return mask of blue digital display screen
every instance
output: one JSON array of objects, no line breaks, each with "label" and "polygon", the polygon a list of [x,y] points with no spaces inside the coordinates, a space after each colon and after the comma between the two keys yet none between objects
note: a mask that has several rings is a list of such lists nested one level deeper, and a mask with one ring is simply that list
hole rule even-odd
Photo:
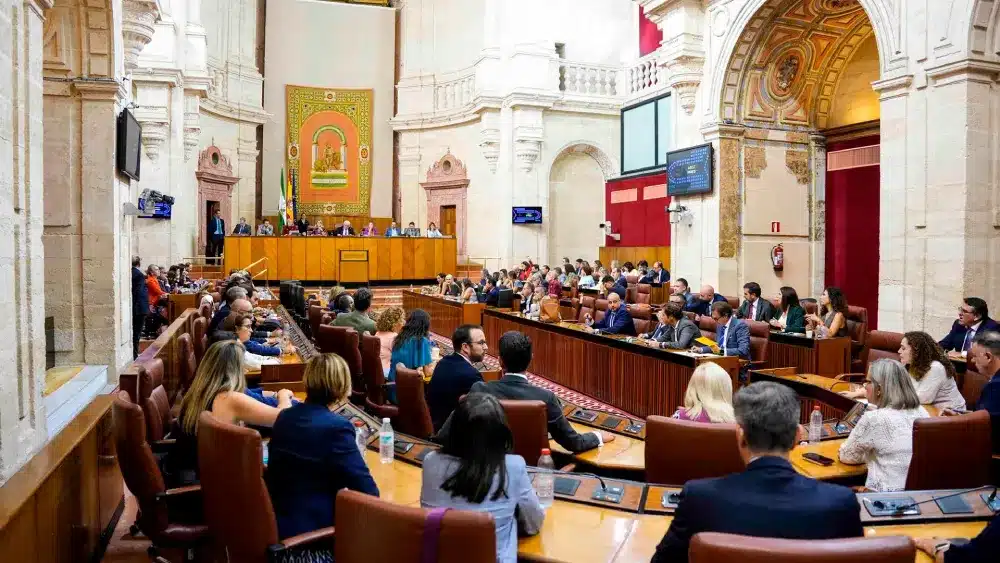
[{"label": "blue digital display screen", "polygon": [[512,224],[541,224],[543,216],[541,207],[525,207],[512,207]]},{"label": "blue digital display screen", "polygon": [[171,219],[172,205],[161,202],[151,203],[147,204],[144,198],[139,198],[138,209],[139,207],[139,217],[146,218],[158,218]]},{"label": "blue digital display screen", "polygon": [[675,196],[711,192],[713,183],[713,173],[712,144],[707,144],[667,153],[667,175],[668,195]]}]

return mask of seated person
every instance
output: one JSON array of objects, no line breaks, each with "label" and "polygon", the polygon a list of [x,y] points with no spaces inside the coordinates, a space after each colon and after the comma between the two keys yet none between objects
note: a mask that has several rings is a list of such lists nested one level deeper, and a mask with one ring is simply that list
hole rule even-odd
[{"label": "seated person", "polygon": [[913,538],[916,547],[933,558],[934,563],[988,563],[994,561],[997,553],[1000,553],[1000,512],[997,512],[978,536],[963,545],[953,544],[951,540],[940,538]]},{"label": "seated person", "polygon": [[420,237],[420,229],[415,227],[415,222],[410,222],[407,228],[403,231],[403,236],[412,237]]},{"label": "seated person", "polygon": [[395,221],[392,221],[390,226],[385,233],[385,237],[392,237],[401,236],[401,233]]},{"label": "seated person", "polygon": [[270,224],[269,219],[264,218],[262,223],[258,225],[257,230],[257,236],[272,236],[274,233],[273,225]]},{"label": "seated person", "polygon": [[[749,327],[745,322],[735,318],[732,308],[726,300],[712,305],[711,314],[717,325],[716,340],[720,355],[727,356],[738,356],[744,359],[750,360],[750,332]],[[696,345],[691,351],[704,354],[712,353],[711,347]]]},{"label": "seated person", "polygon": [[820,297],[820,315],[811,314],[806,316],[806,320],[811,330],[816,331],[816,335],[821,338],[846,337],[848,333],[846,318],[848,307],[847,301],[840,289],[835,287],[828,287]]},{"label": "seated person", "polygon": [[[990,414],[992,426],[993,454],[1000,454],[1000,333],[992,331],[986,331],[978,335],[974,344],[969,353],[970,360],[980,374],[990,378],[983,387],[978,402],[970,406],[973,411],[985,410]],[[956,412],[946,409],[943,414],[952,415]]]},{"label": "seated person", "polygon": [[247,387],[244,372],[244,346],[235,340],[214,343],[205,353],[189,388],[181,401],[178,416],[169,435],[177,441],[164,461],[164,478],[175,487],[198,482],[197,436],[198,418],[203,411],[211,412],[219,421],[231,424],[247,423],[251,425],[268,427],[272,426],[281,410],[292,406],[293,393],[285,388],[277,392],[278,408],[270,407],[244,394]]},{"label": "seated person", "polygon": [[707,315],[711,315],[712,306],[716,303],[721,302],[728,302],[725,297],[715,292],[714,287],[710,285],[703,285],[700,290],[699,294],[694,295],[685,311],[693,312],[696,316]]},{"label": "seated person", "polygon": [[536,535],[540,530],[545,513],[534,491],[525,461],[521,456],[509,454],[513,447],[513,435],[507,424],[504,410],[494,396],[482,393],[472,393],[457,405],[451,430],[442,443],[442,448],[427,455],[423,462],[420,502],[423,508],[449,507],[460,510],[486,512],[492,516],[496,527],[497,563],[516,563],[518,529],[526,535]]},{"label": "seated person", "polygon": [[788,461],[789,453],[796,444],[799,431],[800,403],[798,395],[785,385],[771,382],[757,382],[743,388],[733,398],[741,451],[748,464],[744,472],[719,478],[691,480],[685,484],[670,527],[657,547],[651,563],[687,562],[690,540],[699,532],[717,532],[750,536],[792,539],[826,539],[863,537],[858,501],[852,489],[818,481],[799,475]]},{"label": "seated person", "polygon": [[869,366],[867,379],[864,386],[868,403],[878,408],[864,413],[839,450],[839,458],[844,464],[867,464],[866,488],[879,492],[904,491],[912,453],[913,440],[912,433],[915,420],[929,416],[926,410],[921,406],[912,379],[900,362],[890,359],[878,359]]},{"label": "seated person", "polygon": [[349,313],[351,308],[346,306],[353,303],[353,297],[350,302],[340,299],[341,295],[346,295],[346,288],[339,286],[335,286],[329,291],[328,298],[328,310],[338,315],[344,313]]},{"label": "seated person", "polygon": [[691,306],[695,300],[695,295],[691,293],[688,282],[685,278],[678,278],[675,283],[671,283],[671,288],[672,296],[675,295],[680,296],[684,301],[685,311],[688,311],[687,307]]},{"label": "seated person", "polygon": [[464,278],[461,283],[462,292],[461,295],[461,299],[463,303],[469,303],[473,304],[478,303],[478,296],[476,292],[475,287],[471,280],[467,278]]},{"label": "seated person", "polygon": [[[406,368],[416,370],[422,374],[425,379],[432,376],[435,364],[432,358],[432,345],[429,337],[430,327],[430,316],[421,309],[414,309],[410,313],[404,325],[394,340],[390,361],[389,372],[386,376],[387,382],[395,382],[397,365],[401,364]],[[395,386],[389,386],[387,393],[387,398],[391,403],[396,403]]]},{"label": "seated person", "polygon": [[696,338],[701,337],[701,332],[698,326],[685,316],[681,305],[674,303],[669,303],[656,313],[661,326],[666,326],[671,330],[664,330],[662,336],[657,336],[655,332],[651,337],[649,345],[663,349],[689,350]]},{"label": "seated person", "polygon": [[761,298],[762,290],[759,284],[755,282],[748,282],[743,286],[744,292],[743,291],[744,299],[737,312],[737,317],[741,319],[765,322],[770,321],[774,316],[774,307],[771,301]]},{"label": "seated person", "polygon": [[369,222],[367,226],[362,229],[361,236],[378,236],[378,230],[373,222]]},{"label": "seated person", "polygon": [[926,332],[911,331],[904,334],[899,351],[901,362],[907,367],[916,387],[916,391],[922,405],[931,405],[940,409],[949,409],[955,411],[965,411],[967,407],[965,399],[957,387],[955,367],[937,342]]},{"label": "seated person", "polygon": [[438,228],[434,222],[430,222],[427,229],[426,234],[427,238],[440,238],[444,236]]},{"label": "seated person", "polygon": [[356,234],[349,220],[345,220],[342,225],[336,228],[335,231],[331,233],[337,236],[353,236]]},{"label": "seated person", "polygon": [[[530,338],[522,333],[510,330],[502,336],[499,343],[499,353],[501,365],[505,373],[502,379],[489,382],[478,382],[472,386],[470,393],[487,393],[501,400],[537,400],[546,403],[548,432],[558,444],[571,452],[576,453],[589,450],[614,440],[614,435],[601,431],[578,433],[569,423],[563,414],[560,401],[551,391],[531,384],[524,373],[527,369],[532,357],[532,344]],[[438,436],[440,443],[446,443],[450,425],[454,423],[453,416],[447,420]]]},{"label": "seated person", "polygon": [[317,220],[317,222],[308,230],[307,234],[315,236],[323,236],[328,235],[321,220]]},{"label": "seated person", "polygon": [[380,342],[380,357],[384,375],[389,374],[393,343],[397,335],[401,330],[404,325],[404,310],[400,307],[395,306],[387,308],[380,313],[376,326],[376,331],[375,336],[379,338]]},{"label": "seated person", "polygon": [[601,332],[609,334],[617,334],[629,336],[635,336],[637,335],[632,317],[625,306],[622,298],[616,293],[611,293],[608,298],[608,303],[609,309],[603,319],[599,322],[593,323],[589,313],[586,317],[587,328],[588,332]]},{"label": "seated person", "polygon": [[426,388],[426,399],[435,431],[439,430],[457,405],[461,396],[467,394],[475,383],[483,381],[481,373],[473,364],[482,362],[488,349],[483,331],[479,325],[461,325],[453,334],[452,339],[454,353],[443,357],[438,363]]},{"label": "seated person", "polygon": [[529,282],[522,286],[520,293],[521,298],[520,305],[520,312],[524,315],[529,315],[531,308],[531,306],[535,299],[534,285]]},{"label": "seated person", "polygon": [[733,398],[732,379],[726,371],[716,363],[704,362],[696,367],[689,382],[684,398],[684,406],[680,408],[673,414],[673,418],[697,422],[712,423],[736,423],[732,402]]},{"label": "seated person", "polygon": [[489,277],[486,282],[482,293],[485,295],[485,304],[489,307],[496,307],[498,303],[500,290],[496,277]]},{"label": "seated person", "polygon": [[967,297],[959,308],[958,319],[954,322],[948,335],[938,343],[946,351],[968,352],[979,333],[989,331],[1000,331],[1000,324],[988,317],[988,307],[985,301],[977,297]]},{"label": "seated person", "polygon": [[670,282],[670,273],[664,267],[662,261],[655,261],[653,267],[653,268],[646,273],[639,281],[639,283],[648,284],[664,284]]},{"label": "seated person", "polygon": [[244,346],[247,352],[261,356],[279,356],[283,354],[290,354],[295,352],[295,347],[290,344],[283,346],[278,345],[277,339],[271,339],[262,343],[252,339],[252,316],[233,312],[223,321],[222,332],[234,333],[236,337]]},{"label": "seated person", "polygon": [[349,489],[379,497],[379,491],[357,446],[355,427],[349,420],[333,412],[334,408],[351,394],[351,380],[348,366],[342,358],[334,354],[319,354],[308,361],[302,379],[306,390],[306,400],[280,412],[274,422],[268,449],[269,455],[266,479],[281,539],[335,525],[335,499],[339,489]]},{"label": "seated person", "polygon": [[356,290],[353,297],[345,293],[341,295],[341,299],[346,298],[352,301],[351,305],[346,304],[351,310],[348,312],[338,314],[331,325],[354,328],[360,334],[366,332],[375,336],[376,330],[375,322],[370,318],[368,314],[373,297],[371,290],[366,287],[362,287]]},{"label": "seated person", "polygon": [[592,287],[596,284],[595,280],[593,276],[593,270],[589,266],[585,266],[581,269],[582,274],[579,278],[578,285],[579,288],[588,288]]},{"label": "seated person", "polygon": [[626,296],[627,285],[618,284],[612,276],[606,275],[601,280],[600,295],[610,296],[613,293],[618,295],[624,303]]},{"label": "seated person", "polygon": [[559,276],[556,271],[558,268],[549,272],[545,277],[547,292],[548,295],[557,299],[561,298],[563,286],[562,285],[558,278]]},{"label": "seated person", "polygon": [[772,328],[785,332],[792,333],[805,333],[805,311],[800,305],[797,293],[793,287],[783,286],[780,290],[778,297],[780,301],[780,305],[775,312],[775,317],[768,322]]},{"label": "seated person", "polygon": [[535,320],[539,319],[541,312],[541,305],[546,296],[545,290],[543,285],[539,285],[534,287],[533,291],[526,314],[527,317]]}]

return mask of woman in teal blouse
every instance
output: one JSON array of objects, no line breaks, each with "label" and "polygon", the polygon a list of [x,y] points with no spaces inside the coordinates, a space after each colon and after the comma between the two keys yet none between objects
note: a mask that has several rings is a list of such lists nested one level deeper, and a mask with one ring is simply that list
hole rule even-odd
[{"label": "woman in teal blouse", "polygon": [[786,286],[780,289],[780,305],[775,312],[775,317],[769,322],[772,327],[785,332],[796,333],[805,333],[805,311],[800,305],[796,290],[793,288]]},{"label": "woman in teal blouse", "polygon": [[[410,314],[403,327],[394,339],[391,355],[389,371],[386,380],[393,383],[396,379],[396,365],[402,363],[407,369],[414,369],[422,372],[425,378],[429,378],[433,372],[432,345],[429,337],[430,319],[428,313],[421,309],[414,309]],[[387,397],[390,402],[396,403],[395,386],[390,386],[387,393]]]}]

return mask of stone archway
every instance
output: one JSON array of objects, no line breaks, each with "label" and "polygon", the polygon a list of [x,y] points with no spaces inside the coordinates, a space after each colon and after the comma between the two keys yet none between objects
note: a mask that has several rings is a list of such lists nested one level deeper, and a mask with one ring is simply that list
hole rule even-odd
[{"label": "stone archway", "polygon": [[615,176],[618,169],[616,163],[601,149],[585,141],[575,141],[564,146],[557,152],[549,171],[547,196],[543,208],[546,218],[543,226],[545,230],[545,249],[541,256],[551,264],[560,264],[563,256],[574,257],[596,255],[596,251],[604,242],[604,235],[595,227],[605,219],[605,191],[606,181]]},{"label": "stone archway", "polygon": [[426,193],[427,216],[428,224],[434,222],[440,229],[442,208],[454,208],[455,234],[457,242],[459,263],[464,263],[467,259],[467,191],[470,181],[466,166],[449,151],[428,170],[426,181],[419,183]]}]

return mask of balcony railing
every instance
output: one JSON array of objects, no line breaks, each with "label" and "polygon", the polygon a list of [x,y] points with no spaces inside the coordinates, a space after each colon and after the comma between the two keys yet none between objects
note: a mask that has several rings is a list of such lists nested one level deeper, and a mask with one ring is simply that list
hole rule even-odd
[{"label": "balcony railing", "polygon": [[434,85],[434,112],[447,112],[459,109],[471,103],[475,94],[475,76],[474,72]]},{"label": "balcony railing", "polygon": [[662,71],[658,65],[655,58],[655,53],[640,59],[627,70],[627,89],[626,96],[630,99],[641,97],[645,94],[660,90],[665,86]]},{"label": "balcony railing", "polygon": [[559,74],[559,90],[568,94],[601,97],[619,97],[619,76],[622,70],[621,68],[602,65],[585,64],[569,62],[564,62],[560,65]]}]

